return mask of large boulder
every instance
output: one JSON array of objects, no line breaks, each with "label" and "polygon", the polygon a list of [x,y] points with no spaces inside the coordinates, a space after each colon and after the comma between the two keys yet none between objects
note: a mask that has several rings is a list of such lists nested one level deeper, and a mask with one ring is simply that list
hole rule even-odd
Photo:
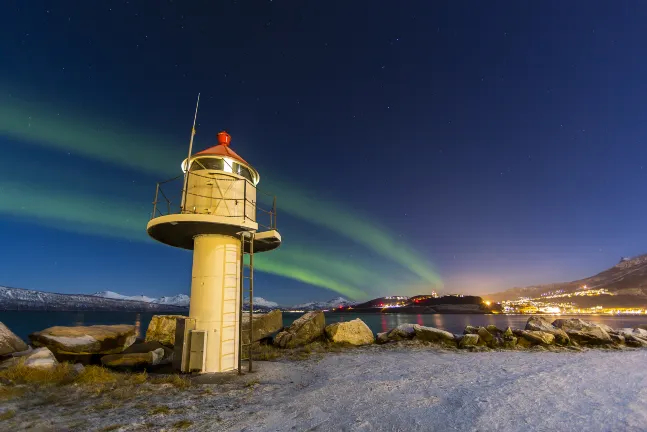
[{"label": "large boulder", "polygon": [[624,334],[623,336],[625,340],[625,344],[629,347],[638,347],[642,348],[647,347],[647,340],[644,339],[640,337],[638,337],[632,334]]},{"label": "large boulder", "polygon": [[555,327],[552,323],[547,317],[541,316],[531,316],[526,323],[525,330],[532,331],[540,331],[552,334],[555,338],[555,342],[560,345],[567,345],[571,342],[566,332],[560,328]]},{"label": "large boulder", "polygon": [[394,328],[387,332],[387,337],[389,341],[396,341],[413,339],[416,335],[415,328],[415,324],[405,323],[407,324],[402,324]]},{"label": "large boulder", "polygon": [[477,334],[467,334],[463,335],[459,342],[459,346],[460,348],[464,348],[473,347],[479,344],[479,335]]},{"label": "large boulder", "polygon": [[64,327],[60,326],[53,327],[28,335],[34,347],[48,347],[54,354],[73,355],[102,354],[119,353],[134,343],[137,337],[135,325],[97,325],[93,326]]},{"label": "large boulder", "polygon": [[112,354],[101,357],[101,362],[103,366],[117,368],[136,368],[152,366],[162,364],[165,355],[163,348],[158,348],[152,351],[143,353]]},{"label": "large boulder", "polygon": [[353,345],[366,345],[374,343],[375,339],[373,333],[370,329],[361,319],[358,318],[350,321],[334,323],[325,327],[325,332],[328,339],[336,343],[347,343]]},{"label": "large boulder", "polygon": [[494,340],[494,336],[484,327],[479,327],[477,333],[479,337],[479,340],[485,345],[491,345]]},{"label": "large boulder", "polygon": [[455,338],[453,334],[444,330],[439,329],[431,327],[421,326],[417,324],[413,326],[416,340],[417,339],[429,342],[439,343],[450,346],[456,347],[456,342]]},{"label": "large boulder", "polygon": [[[252,341],[256,342],[273,334],[280,330],[283,326],[283,321],[282,312],[279,310],[274,310],[268,313],[253,313]],[[249,315],[244,313],[242,323],[242,335],[243,343],[245,344],[249,343]]]},{"label": "large boulder", "polygon": [[533,344],[548,345],[552,345],[555,340],[555,336],[550,333],[542,331],[528,330],[523,330],[521,333],[522,337],[527,340]]},{"label": "large boulder", "polygon": [[0,323],[0,356],[8,355],[13,353],[27,350],[28,346],[23,341],[1,322]]},{"label": "large boulder", "polygon": [[613,342],[609,334],[604,328],[597,324],[578,319],[558,319],[553,322],[554,326],[563,330],[564,330],[571,340],[583,345],[594,345],[611,344]]},{"label": "large boulder", "polygon": [[18,356],[12,357],[0,363],[0,370],[11,367],[20,363],[23,362],[24,366],[31,368],[44,369],[50,369],[55,367],[58,363],[58,362],[53,353],[47,347],[43,347],[32,350],[24,351]]},{"label": "large boulder", "polygon": [[178,315],[155,315],[153,316],[146,332],[145,341],[148,342],[155,341],[172,348],[175,344],[175,337],[177,320],[179,319],[183,320],[189,317]]},{"label": "large boulder", "polygon": [[274,340],[274,344],[282,348],[292,348],[298,346],[304,345],[317,339],[323,335],[325,326],[325,319],[323,311],[312,311],[305,314],[296,320],[285,330],[278,333]]}]

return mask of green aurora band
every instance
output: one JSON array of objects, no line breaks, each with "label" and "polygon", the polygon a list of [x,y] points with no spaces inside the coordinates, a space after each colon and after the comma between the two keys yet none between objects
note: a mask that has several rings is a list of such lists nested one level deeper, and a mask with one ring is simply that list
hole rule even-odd
[{"label": "green aurora band", "polygon": [[[118,238],[141,242],[154,242],[145,233],[143,229],[147,222],[146,213],[130,210],[132,205],[116,201],[99,200],[90,195],[70,194],[48,190],[43,192],[22,183],[0,182],[0,213],[23,217],[27,216],[42,224],[83,234],[92,234]],[[354,269],[347,275],[341,270],[347,267],[346,263],[339,262],[329,256],[318,256],[310,263],[308,255],[302,256],[297,265],[283,259],[284,251],[255,256],[255,267],[261,271],[293,279],[334,291],[354,299],[364,298],[367,294],[344,281],[359,281],[358,274],[371,275],[368,270]],[[335,269],[336,279],[325,275],[328,270],[321,264],[325,264]]]},{"label": "green aurora band", "polygon": [[[156,138],[104,124],[84,115],[76,115],[60,111],[55,115],[47,114],[56,111],[28,103],[13,97],[0,102],[0,135],[63,152],[73,152],[81,156],[156,175],[169,177],[179,174],[179,162],[185,157],[181,152],[173,152],[166,138]],[[340,207],[333,202],[310,198],[305,192],[282,182],[263,182],[269,185],[268,189],[280,191],[278,209],[338,233],[390,260],[406,268],[436,289],[443,287],[441,279],[423,259],[410,248],[398,241],[384,229]],[[69,211],[69,206],[88,209],[89,197],[81,198],[73,195],[57,196],[57,192],[39,193],[32,189],[29,194],[35,194],[47,204],[47,214],[27,203],[16,209],[15,205],[0,204],[0,212],[14,214],[18,212],[37,218],[49,217],[61,220],[68,220],[72,211],[62,212],[63,202]],[[259,270],[281,275],[330,289],[357,298],[359,294],[353,295],[348,292],[360,292],[343,284],[338,286],[327,277],[313,274],[309,281],[304,280],[304,276],[297,276],[302,267],[293,267],[291,275],[285,270],[270,269],[260,263]],[[139,216],[135,224],[129,224],[130,216],[120,215],[104,222],[107,231],[128,225],[127,231],[134,233],[135,229],[140,230],[144,223]],[[343,262],[337,261],[352,283],[362,283],[361,276],[367,276],[372,281],[374,273],[364,269],[360,271],[349,271],[350,266]],[[311,261],[317,265],[328,264],[325,268],[321,267],[325,274],[331,272],[330,257],[317,256]],[[274,266],[281,267],[276,261],[269,260]],[[115,210],[128,207],[120,205],[111,210]],[[14,192],[12,198],[18,198]]]}]

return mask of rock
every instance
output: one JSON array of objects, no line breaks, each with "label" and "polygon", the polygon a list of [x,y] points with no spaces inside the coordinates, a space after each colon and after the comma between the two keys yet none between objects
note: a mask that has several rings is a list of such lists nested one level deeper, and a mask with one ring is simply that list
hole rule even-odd
[{"label": "rock", "polygon": [[498,336],[503,334],[504,332],[496,327],[495,325],[490,325],[486,326],[487,331],[491,333],[494,336]]},{"label": "rock", "polygon": [[453,334],[449,332],[431,327],[421,326],[416,324],[413,328],[414,328],[415,338],[421,340],[435,343],[439,343],[450,346],[456,347],[456,342],[455,338]]},{"label": "rock", "polygon": [[610,335],[604,328],[597,324],[588,322],[580,319],[558,319],[553,322],[553,326],[560,328],[566,332],[570,339],[584,345],[593,345],[608,344],[612,343]]},{"label": "rock", "polygon": [[173,348],[175,344],[175,336],[177,320],[180,319],[185,319],[189,317],[179,315],[154,315],[151,320],[147,329],[145,339],[146,342],[156,341],[168,347]]},{"label": "rock", "polygon": [[84,365],[80,363],[77,363],[72,366],[72,370],[73,374],[77,376],[83,373],[85,369]]},{"label": "rock", "polygon": [[510,338],[514,336],[512,329],[509,327],[507,327],[505,331],[503,333],[503,337],[506,338]]},{"label": "rock", "polygon": [[524,330],[522,333],[522,337],[534,344],[549,345],[553,344],[555,340],[555,336],[547,332],[542,331]]},{"label": "rock", "polygon": [[464,334],[459,343],[459,347],[462,348],[471,347],[476,346],[479,342],[479,335],[477,334]]},{"label": "rock", "polygon": [[477,334],[478,332],[479,327],[475,327],[469,325],[465,327],[463,334]]},{"label": "rock", "polygon": [[376,342],[378,344],[384,344],[388,342],[389,342],[388,336],[388,332],[377,333]]},{"label": "rock", "polygon": [[624,336],[625,340],[625,344],[630,347],[647,347],[647,340],[645,340],[639,337],[634,336],[631,334],[625,334]]},{"label": "rock", "polygon": [[42,347],[29,351],[25,355],[12,357],[0,363],[0,370],[8,368],[23,362],[24,366],[31,368],[46,369],[54,368],[58,363],[58,362],[53,353],[46,347]]},{"label": "rock", "polygon": [[313,311],[305,314],[293,322],[287,330],[279,332],[274,339],[274,344],[282,348],[291,348],[309,343],[319,338],[323,335],[325,326],[325,317],[323,311]]},{"label": "rock", "polygon": [[156,341],[137,343],[132,345],[123,351],[122,354],[140,354],[152,352],[161,349],[163,353],[162,358],[154,365],[161,364],[168,364],[172,363],[174,354],[173,350],[167,347]]},{"label": "rock", "polygon": [[[252,337],[254,342],[259,341],[279,331],[283,326],[283,321],[282,312],[279,310],[274,310],[268,313],[253,313],[253,335]],[[242,324],[242,335],[243,343],[245,344],[249,343],[249,322],[248,315],[244,313]]]},{"label": "rock", "polygon": [[612,340],[615,344],[625,344],[625,338],[624,336],[619,334],[613,333],[614,334],[610,334],[610,336]]},{"label": "rock", "polygon": [[116,368],[134,368],[152,366],[160,364],[164,357],[164,351],[162,348],[158,348],[152,351],[144,353],[114,354],[104,356],[100,359],[103,366]]},{"label": "rock", "polygon": [[32,351],[31,354],[27,355],[25,360],[24,365],[28,367],[46,369],[50,369],[56,366],[58,363],[54,355],[48,348],[44,347],[40,348],[37,348]]},{"label": "rock", "polygon": [[17,352],[29,350],[27,344],[23,341],[1,322],[0,323],[0,356],[8,355]]},{"label": "rock", "polygon": [[529,348],[534,344],[527,339],[523,337],[517,337],[517,342],[515,347],[522,348]]},{"label": "rock", "polygon": [[640,328],[642,327],[638,327],[633,329],[632,334],[639,337],[646,338],[647,338],[647,330]]},{"label": "rock", "polygon": [[361,319],[357,318],[350,321],[333,323],[325,328],[325,334],[330,341],[337,343],[345,343],[358,346],[372,344],[375,340],[373,333]]},{"label": "rock", "polygon": [[517,338],[513,336],[508,336],[510,337],[505,337],[502,344],[503,348],[509,349],[513,349],[516,347],[517,343]]},{"label": "rock", "polygon": [[134,343],[136,339],[136,328],[132,325],[97,325],[93,326],[64,327],[60,326],[50,328],[28,335],[33,345],[37,347],[47,347],[55,354],[69,354],[78,355],[119,353]]},{"label": "rock", "polygon": [[479,327],[477,333],[479,337],[479,340],[488,345],[494,340],[494,336],[484,327]]},{"label": "rock", "polygon": [[402,324],[392,329],[388,332],[388,336],[389,340],[395,341],[411,339],[415,338],[415,324],[411,324],[407,323],[408,324]]},{"label": "rock", "polygon": [[565,331],[559,328],[555,327],[552,323],[547,317],[539,316],[531,316],[526,323],[525,330],[534,331],[541,331],[546,332],[552,334],[555,338],[555,343],[562,345],[567,345],[570,343],[570,339]]}]

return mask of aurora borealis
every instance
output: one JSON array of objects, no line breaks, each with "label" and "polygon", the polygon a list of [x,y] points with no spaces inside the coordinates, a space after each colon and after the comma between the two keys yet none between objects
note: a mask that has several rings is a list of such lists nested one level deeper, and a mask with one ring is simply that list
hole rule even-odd
[{"label": "aurora borealis", "polygon": [[620,257],[645,253],[643,185],[647,179],[647,132],[643,126],[644,26],[636,12],[620,7],[604,10],[560,3],[531,8],[514,2],[493,5],[420,2],[408,4],[244,2],[191,3],[172,1],[57,3],[38,0],[4,6],[0,35],[0,149],[0,237],[6,253],[0,263],[0,285],[78,293],[106,290],[156,297],[188,292],[191,254],[154,243],[145,234],[156,182],[177,176],[186,153],[196,94],[201,93],[195,151],[214,145],[216,132],[226,129],[232,136],[232,148],[261,172],[260,190],[277,195],[278,227],[285,241],[281,249],[258,258],[258,295],[286,304],[344,296],[360,300],[390,294],[411,295],[430,291],[488,293],[511,287],[578,279],[613,264]]},{"label": "aurora borealis", "polygon": [[[13,172],[16,177],[12,180],[0,182],[0,212],[10,215],[32,218],[36,223],[50,224],[54,221],[63,223],[58,227],[83,235],[91,234],[123,238],[135,241],[151,241],[144,233],[150,210],[135,200],[128,201],[107,195],[99,199],[92,193],[106,188],[106,184],[86,171],[82,185],[78,185],[78,177],[34,162],[34,170],[25,176],[24,170],[5,165],[5,175]],[[10,104],[0,104],[0,130],[5,136],[23,143],[65,154],[72,153],[79,155],[84,159],[105,162],[127,170],[149,172],[163,178],[178,174],[175,170],[179,158],[174,158],[173,152],[159,150],[173,147],[169,143],[130,131],[121,131],[118,127],[105,122],[101,124],[71,115],[49,114],[45,109],[37,110],[38,102],[12,99]],[[275,253],[262,255],[255,260],[258,270],[331,290],[350,298],[361,299],[383,291],[408,279],[397,279],[378,274],[356,260],[352,263],[337,259],[331,253],[303,245],[299,246],[298,239],[293,239]],[[280,191],[280,211],[340,234],[376,252],[383,257],[401,265],[437,289],[441,286],[439,277],[407,247],[394,241],[386,231],[356,216],[332,202],[308,199],[306,194],[287,183],[273,184],[273,189]],[[150,193],[151,185],[122,184],[121,187],[136,195]],[[108,189],[119,190],[119,184],[108,184]],[[147,157],[151,153],[159,155],[154,159]],[[29,124],[24,127],[25,117]]]}]

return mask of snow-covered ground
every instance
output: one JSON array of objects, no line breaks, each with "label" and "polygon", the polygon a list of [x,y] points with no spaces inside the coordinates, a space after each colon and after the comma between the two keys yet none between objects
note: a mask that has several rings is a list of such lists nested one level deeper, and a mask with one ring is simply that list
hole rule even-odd
[{"label": "snow-covered ground", "polygon": [[647,351],[616,352],[590,351],[582,353],[495,352],[479,353],[397,350],[376,353],[384,348],[375,347],[350,354],[330,355],[320,361],[292,364],[266,363],[259,366],[260,389],[245,406],[253,414],[228,430],[263,431],[306,430],[329,431],[641,431],[647,430],[647,367]]},{"label": "snow-covered ground", "polygon": [[[34,397],[16,407],[16,417],[10,421],[16,427],[27,424],[58,430],[102,430],[173,430],[172,425],[181,420],[189,424],[188,430],[213,431],[555,431],[646,431],[647,425],[647,350],[564,352],[491,352],[477,353],[438,350],[433,348],[372,346],[303,361],[256,362],[257,372],[239,377],[234,375],[214,377],[213,384],[198,384],[209,380],[210,376],[200,376],[189,390],[148,389],[144,386],[126,392],[130,398],[120,399],[108,394],[99,398],[73,395],[70,391],[55,405],[45,406]],[[153,407],[169,407],[165,412],[154,414]]]}]

